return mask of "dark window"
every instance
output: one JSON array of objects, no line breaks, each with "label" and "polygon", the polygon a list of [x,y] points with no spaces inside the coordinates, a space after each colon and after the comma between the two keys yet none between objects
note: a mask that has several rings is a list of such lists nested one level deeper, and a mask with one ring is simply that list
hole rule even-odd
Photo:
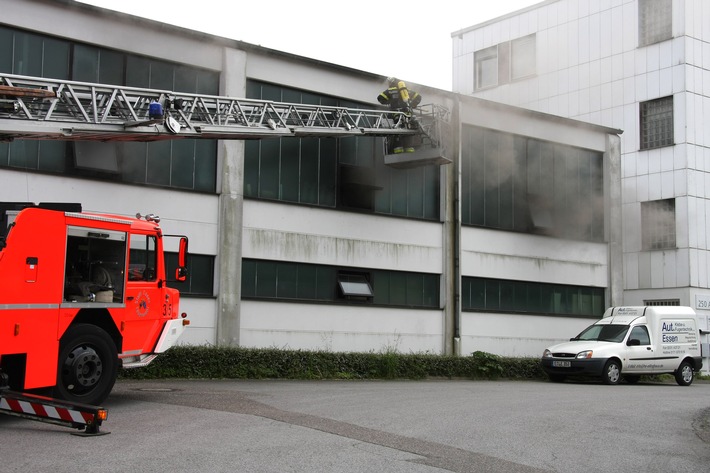
[{"label": "dark window", "polygon": [[[384,164],[383,139],[374,137],[326,138],[287,138],[246,142],[245,150],[244,190],[248,197],[354,210],[432,220],[439,219],[439,166],[427,166],[403,170],[390,168]],[[329,97],[255,81],[247,81],[247,94],[249,98],[322,105],[333,105],[356,108],[363,105]]]},{"label": "dark window", "polygon": [[651,306],[680,306],[680,299],[659,299],[657,300],[644,300],[642,305]]},{"label": "dark window", "polygon": [[639,46],[644,46],[663,41],[672,38],[672,0],[639,0],[638,5],[638,30]]},{"label": "dark window", "polygon": [[[207,192],[216,192],[216,176],[217,148],[215,140],[191,140],[187,139],[152,143],[77,143],[19,140],[8,143],[0,143],[0,166],[98,179]],[[48,77],[80,81],[163,89],[203,94],[217,95],[219,90],[219,73],[85,44],[73,43],[47,36],[4,27],[0,27],[0,71],[16,74]]]},{"label": "dark window", "polygon": [[178,263],[178,255],[174,252],[165,252],[166,266],[166,275],[168,286],[179,290],[181,295],[200,296],[213,296],[214,278],[214,263],[215,257],[210,255],[188,254],[186,263],[188,274],[186,281],[182,282],[176,281],[175,276]]},{"label": "dark window", "polygon": [[461,206],[462,224],[590,241],[602,241],[604,234],[602,153],[595,152],[475,127],[464,127],[462,135]]},{"label": "dark window", "polygon": [[67,233],[64,299],[68,301],[79,302],[123,302],[125,256],[126,252],[126,232],[103,230],[98,231],[94,229],[82,227],[68,227]]},{"label": "dark window", "polygon": [[397,306],[417,308],[439,308],[439,275],[433,274],[380,270],[369,270],[276,261],[244,259],[242,265],[242,298],[297,300],[317,302],[366,303],[383,306]]},{"label": "dark window", "polygon": [[154,281],[157,277],[157,262],[156,241],[155,237],[151,236],[132,234],[130,237],[130,247],[128,273],[128,281]]},{"label": "dark window", "polygon": [[604,311],[604,288],[566,285],[472,277],[462,277],[462,309],[469,311],[485,311],[583,316],[601,316]]},{"label": "dark window", "polygon": [[673,145],[674,141],[673,102],[673,96],[662,98],[640,103],[640,149],[644,150]]},{"label": "dark window", "polygon": [[676,247],[676,232],[675,203],[675,199],[667,199],[663,200],[641,202],[642,245],[643,250],[668,249],[672,249]]}]

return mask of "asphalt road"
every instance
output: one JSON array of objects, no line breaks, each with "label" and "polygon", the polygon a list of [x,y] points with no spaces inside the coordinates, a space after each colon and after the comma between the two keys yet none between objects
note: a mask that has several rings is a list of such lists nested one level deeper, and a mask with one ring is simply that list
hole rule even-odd
[{"label": "asphalt road", "polygon": [[96,472],[408,472],[605,472],[707,472],[710,464],[710,384],[697,383],[688,388],[670,384],[605,385],[588,383],[568,383],[443,380],[411,381],[314,381],[228,380],[220,381],[119,381],[106,404],[110,416],[101,429],[111,435],[88,438],[73,436],[71,429],[0,415],[0,471],[29,473]]}]

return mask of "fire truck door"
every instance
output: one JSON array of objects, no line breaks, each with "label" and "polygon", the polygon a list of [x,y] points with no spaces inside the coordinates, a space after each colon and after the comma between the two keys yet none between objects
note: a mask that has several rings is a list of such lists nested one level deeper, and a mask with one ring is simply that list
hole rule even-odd
[{"label": "fire truck door", "polygon": [[159,287],[157,242],[155,235],[130,234],[129,255],[126,295],[126,309],[123,334],[123,353],[135,355],[152,351],[162,325],[164,289]]}]

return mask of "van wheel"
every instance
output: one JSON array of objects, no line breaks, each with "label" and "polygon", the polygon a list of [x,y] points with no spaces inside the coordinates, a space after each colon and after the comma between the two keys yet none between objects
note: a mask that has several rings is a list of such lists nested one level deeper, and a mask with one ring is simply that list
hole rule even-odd
[{"label": "van wheel", "polygon": [[604,384],[615,385],[619,383],[621,379],[621,368],[619,362],[616,360],[609,360],[606,364],[603,371],[602,377]]},{"label": "van wheel", "polygon": [[113,340],[105,331],[98,327],[88,324],[78,324],[69,328],[61,339],[58,363],[57,384],[55,388],[55,397],[72,402],[97,405],[103,402],[108,396],[112,389],[117,377],[118,367],[117,349]]},{"label": "van wheel", "polygon": [[678,368],[675,373],[675,378],[678,384],[682,386],[689,386],[693,382],[694,376],[694,371],[692,365],[687,361],[683,361]]}]

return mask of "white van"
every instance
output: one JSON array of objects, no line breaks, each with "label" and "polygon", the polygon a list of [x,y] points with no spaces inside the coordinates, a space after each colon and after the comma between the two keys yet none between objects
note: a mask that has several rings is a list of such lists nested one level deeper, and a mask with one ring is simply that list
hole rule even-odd
[{"label": "white van", "polygon": [[694,378],[694,372],[702,369],[702,361],[697,317],[692,308],[675,306],[648,307],[613,307],[606,310],[602,319],[589,327],[568,342],[552,346],[544,350],[541,362],[544,370],[552,381],[561,382],[568,376],[600,376],[605,384],[618,384],[623,377],[629,383],[636,383],[641,375],[674,374],[678,385],[689,386]]}]

